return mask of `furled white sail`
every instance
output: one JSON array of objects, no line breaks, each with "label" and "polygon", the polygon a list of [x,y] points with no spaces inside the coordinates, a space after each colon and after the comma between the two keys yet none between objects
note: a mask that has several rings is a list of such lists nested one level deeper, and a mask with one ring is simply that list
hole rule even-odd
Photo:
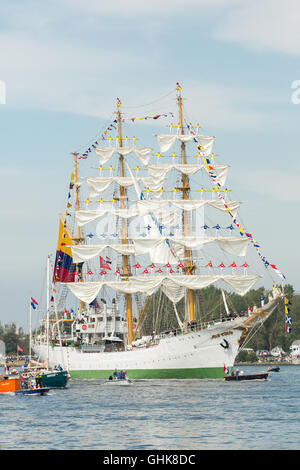
[{"label": "furled white sail", "polygon": [[122,154],[120,155],[125,156],[133,152],[134,152],[137,158],[145,165],[147,165],[151,157],[152,149],[147,147],[143,148],[127,147],[105,147],[103,148],[95,147],[95,151],[97,155],[100,165],[105,164],[112,156],[115,153]]},{"label": "furled white sail", "polygon": [[238,295],[244,295],[255,283],[259,277],[258,275],[242,275],[238,276],[230,275],[192,275],[190,276],[180,275],[168,276],[133,276],[127,281],[112,281],[90,282],[83,282],[65,283],[74,295],[79,299],[87,303],[91,303],[99,293],[103,286],[109,287],[116,291],[129,294],[142,293],[148,295],[152,295],[158,288],[162,287],[165,294],[169,297],[172,302],[178,302],[182,295],[182,288],[196,290],[204,288],[219,281],[223,281],[233,289]]},{"label": "furled white sail", "polygon": [[[154,179],[160,178],[163,182],[168,172],[174,169],[188,176],[191,176],[206,168],[204,164],[152,164],[147,167],[149,175]],[[228,171],[229,165],[223,164],[215,164],[214,169],[217,176],[216,182],[223,186],[225,185]]]},{"label": "furled white sail", "polygon": [[73,245],[71,246],[73,261],[75,263],[79,263],[87,261],[95,257],[100,255],[103,250],[107,248],[111,249],[120,254],[125,255],[130,255],[135,254],[134,244],[99,244],[97,245]]},{"label": "furled white sail", "polygon": [[245,256],[247,251],[248,245],[248,240],[235,237],[187,237],[177,238],[175,237],[170,240],[171,245],[175,244],[179,244],[187,248],[191,249],[195,248],[198,249],[202,249],[206,245],[211,243],[216,242],[221,249],[225,252],[236,256],[243,257]]},{"label": "furled white sail", "polygon": [[[159,201],[153,200],[142,200],[137,202],[137,207],[139,215],[143,215],[148,213],[150,211],[157,211],[161,209],[164,205],[168,204],[172,205],[177,208],[187,211],[195,210],[200,208],[206,205],[213,207],[223,212],[227,212],[222,201],[216,200],[184,200],[176,199],[166,200],[167,199]],[[234,216],[242,203],[239,201],[231,201],[227,203],[227,205]]]},{"label": "furled white sail", "polygon": [[[158,247],[154,246],[150,251],[150,258],[153,263],[158,262],[164,262],[162,261],[157,261],[157,256],[159,256],[161,260],[163,259],[165,263],[175,264],[178,259],[178,255],[171,248],[168,242],[165,239],[162,245]],[[150,225],[150,222],[154,227],[154,236],[159,237],[161,233],[159,226],[161,223],[159,216],[150,211],[150,214],[144,214],[144,220],[146,224]],[[137,198],[141,200],[142,194],[137,181],[132,172],[127,162],[126,163],[127,167],[135,187]],[[171,210],[167,215],[168,220],[172,215]]]},{"label": "furled white sail", "polygon": [[95,210],[80,210],[75,212],[75,216],[78,226],[81,227],[107,214],[108,213],[112,215],[121,217],[122,218],[130,218],[138,215],[137,209],[134,207],[126,209],[116,209],[109,207],[111,208],[102,208]]},{"label": "furled white sail", "polygon": [[[159,236],[155,238],[134,238],[133,243],[123,244],[74,245],[71,247],[74,264],[87,261],[99,255],[106,248],[111,249],[119,254],[128,255],[142,255],[149,254],[151,262],[161,264],[178,264],[178,260],[168,253],[172,249],[177,253],[180,259],[183,255],[183,251],[179,248],[196,249],[202,249],[207,245],[216,242],[221,249],[225,252],[236,256],[243,257],[247,254],[248,240],[235,237],[171,237],[173,238]],[[169,243],[169,248],[165,251],[167,239]]]},{"label": "furled white sail", "polygon": [[202,147],[202,152],[207,156],[211,154],[215,136],[197,135],[184,135],[168,134],[164,135],[160,134],[156,136],[157,138],[161,153],[165,153],[172,147],[174,143],[178,140],[185,143],[196,140],[198,144]]},{"label": "furled white sail", "polygon": [[[189,211],[196,210],[206,205],[213,207],[222,212],[226,212],[226,209],[222,201],[216,200],[177,200],[141,200],[136,202],[136,204],[127,209],[121,209],[113,208],[112,206],[95,210],[80,210],[75,212],[75,216],[79,227],[83,226],[88,223],[93,221],[100,217],[109,213],[112,215],[118,216],[122,218],[129,218],[137,216],[144,216],[153,213],[161,213],[166,212],[166,207],[164,207],[167,203],[178,209]],[[226,204],[234,216],[235,216],[240,206],[241,202],[239,201],[231,201]]]},{"label": "furled white sail", "polygon": [[168,151],[176,141],[177,139],[177,135],[172,134],[169,134],[165,135],[157,135],[157,138],[161,153],[164,153]]},{"label": "furled white sail", "polygon": [[[134,184],[131,177],[120,177],[90,177],[86,178],[89,193],[89,197],[95,197],[99,194],[105,191],[112,183],[116,183],[121,186],[125,187],[129,187]],[[138,177],[137,180],[143,183],[144,187],[148,189],[154,193],[160,191],[164,184],[165,180],[164,176],[160,176],[154,177],[150,176],[148,177]]]},{"label": "furled white sail", "polygon": [[[109,188],[112,183],[116,183],[124,187],[128,187],[133,185],[132,179],[129,177],[122,177],[119,176],[115,177],[87,177],[86,180],[89,193],[89,197],[95,197],[102,192]],[[140,180],[147,179],[145,178],[137,178]]]}]

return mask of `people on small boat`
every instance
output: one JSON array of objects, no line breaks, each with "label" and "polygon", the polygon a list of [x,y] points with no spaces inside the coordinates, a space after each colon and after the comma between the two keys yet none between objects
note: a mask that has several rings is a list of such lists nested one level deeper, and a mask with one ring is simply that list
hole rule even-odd
[{"label": "people on small boat", "polygon": [[271,367],[270,365],[267,370],[270,372],[271,371],[275,372],[279,372],[280,368],[279,366]]},{"label": "people on small boat", "polygon": [[112,375],[109,376],[109,380],[125,380],[127,379],[126,375],[126,371],[122,370],[118,371],[119,370],[115,369]]},{"label": "people on small boat", "polygon": [[232,370],[231,375],[233,378],[234,376],[237,377],[241,375],[244,375],[244,371],[242,369],[241,371],[238,369],[234,370]]},{"label": "people on small boat", "polygon": [[42,375],[39,374],[35,376],[36,389],[37,388],[42,388]]},{"label": "people on small boat", "polygon": [[36,384],[36,380],[33,378],[31,378],[30,383],[30,387],[28,388],[32,389],[36,389],[37,388]]}]

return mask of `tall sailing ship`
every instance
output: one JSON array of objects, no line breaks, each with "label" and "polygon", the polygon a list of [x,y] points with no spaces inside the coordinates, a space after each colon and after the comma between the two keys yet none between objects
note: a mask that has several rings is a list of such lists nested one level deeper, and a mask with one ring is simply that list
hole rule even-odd
[{"label": "tall sailing ship", "polygon": [[[170,118],[167,133],[155,135],[153,148],[138,146],[136,137],[123,137],[125,118],[121,101],[117,99],[115,118],[103,134],[101,142],[96,141],[83,153],[73,152],[74,168],[70,182],[66,215],[60,215],[57,251],[49,281],[50,291],[47,301],[47,318],[42,329],[35,334],[33,348],[43,361],[48,359],[50,367],[61,363],[74,378],[107,378],[114,369],[123,369],[131,378],[220,378],[232,368],[240,347],[256,326],[265,321],[282,300],[282,292],[274,284],[267,301],[247,312],[230,312],[226,300],[231,291],[243,297],[261,277],[246,261],[247,249],[254,249],[264,270],[283,276],[275,265],[270,264],[261,253],[259,243],[239,224],[238,213],[240,201],[231,200],[226,181],[229,165],[218,163],[213,148],[215,137],[201,134],[199,125],[192,125],[185,116],[181,87],[176,83],[176,113],[148,116],[149,119]],[[219,288],[224,302],[222,318],[206,318],[202,306],[206,288],[213,285]],[[94,153],[97,168],[91,169],[94,175],[79,178],[79,160],[83,160]],[[132,124],[136,118],[127,118]]]}]

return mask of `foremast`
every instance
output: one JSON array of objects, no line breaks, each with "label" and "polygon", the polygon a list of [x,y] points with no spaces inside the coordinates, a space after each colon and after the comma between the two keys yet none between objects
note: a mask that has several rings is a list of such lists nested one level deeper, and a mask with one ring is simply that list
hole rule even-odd
[{"label": "foremast", "polygon": [[[78,174],[78,157],[79,153],[77,152],[73,152],[70,154],[74,156],[74,175],[75,195],[75,201],[76,211],[79,211],[80,207],[79,200],[79,195]],[[72,240],[78,245],[83,241],[83,239],[81,235],[81,230],[79,225],[77,225],[77,237],[73,236]],[[83,310],[86,304],[82,301],[80,301],[80,309]],[[81,274],[80,278],[80,282],[83,282],[83,277]]]},{"label": "foremast", "polygon": [[[187,299],[188,315],[189,321],[195,321],[194,300],[194,295],[192,289],[187,289],[186,295]],[[179,84],[177,84],[177,99],[179,114],[179,122],[181,133],[183,136],[184,134],[183,116],[182,109],[182,103],[181,88]],[[185,252],[184,261],[185,262],[184,269],[187,275],[191,275],[195,267],[195,266],[191,261],[191,249],[185,248],[184,254]],[[188,200],[190,187],[189,186],[189,180],[188,176],[184,173],[182,173],[182,187],[177,189],[179,189],[182,191],[182,196],[183,200]],[[189,222],[188,215],[187,211],[183,211],[182,217],[183,233],[185,237],[189,237]],[[182,140],[181,145],[181,152],[182,162],[185,166],[187,164],[185,144]]]}]

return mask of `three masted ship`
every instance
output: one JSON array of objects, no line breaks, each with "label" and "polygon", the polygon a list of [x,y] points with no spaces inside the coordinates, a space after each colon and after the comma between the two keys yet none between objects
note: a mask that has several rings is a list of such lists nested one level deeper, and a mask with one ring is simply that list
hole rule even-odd
[{"label": "three masted ship", "polygon": [[[177,117],[175,123],[169,123],[169,133],[156,135],[158,150],[136,146],[136,137],[123,137],[124,116],[121,102],[118,98],[115,118],[109,130],[113,137],[106,131],[103,136],[103,147],[96,140],[84,154],[73,152],[74,168],[71,178],[66,215],[60,217],[56,258],[53,264],[47,299],[47,317],[43,331],[37,331],[32,349],[44,360],[48,359],[50,366],[61,363],[74,378],[107,378],[115,368],[125,370],[130,378],[220,378],[233,367],[240,346],[254,326],[268,318],[282,298],[281,290],[274,286],[266,303],[250,312],[231,314],[226,303],[227,289],[244,296],[260,277],[257,273],[248,273],[246,255],[250,243],[236,220],[241,201],[232,201],[225,183],[229,165],[217,163],[213,150],[215,137],[198,133],[200,126],[192,126],[184,116],[181,86],[176,84]],[[201,290],[212,285],[220,287],[224,301],[223,318],[205,318],[201,308]],[[95,175],[79,179],[78,174],[79,159],[84,159],[93,151],[98,161]],[[225,265],[223,259],[230,259],[233,263]],[[209,189],[202,185],[206,179]]]}]

